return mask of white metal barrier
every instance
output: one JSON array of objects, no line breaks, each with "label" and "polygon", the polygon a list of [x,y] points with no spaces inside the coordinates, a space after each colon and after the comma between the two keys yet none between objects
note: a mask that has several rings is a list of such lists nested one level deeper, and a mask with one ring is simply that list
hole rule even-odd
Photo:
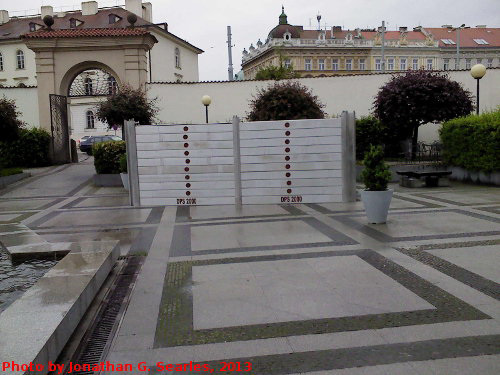
[{"label": "white metal barrier", "polygon": [[126,122],[129,171],[131,186],[131,201],[133,205],[202,205],[314,203],[351,201],[355,200],[354,114],[344,112],[341,118],[320,120],[302,120],[255,122],[242,122],[236,117],[228,124],[145,125],[135,126],[133,122]]}]

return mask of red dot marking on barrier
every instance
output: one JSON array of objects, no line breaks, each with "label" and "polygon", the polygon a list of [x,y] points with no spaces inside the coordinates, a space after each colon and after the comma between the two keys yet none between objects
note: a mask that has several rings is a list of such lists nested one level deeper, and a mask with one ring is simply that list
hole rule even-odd
[{"label": "red dot marking on barrier", "polygon": [[188,135],[184,135],[183,138],[185,140],[189,139],[188,138]]},{"label": "red dot marking on barrier", "polygon": [[287,172],[286,175],[286,176],[288,179],[291,175],[291,173]]},{"label": "red dot marking on barrier", "polygon": [[288,163],[285,167],[286,169],[290,169],[290,165]]},{"label": "red dot marking on barrier", "polygon": [[190,168],[189,167],[185,167],[185,170],[184,168],[185,172],[189,172]]},{"label": "red dot marking on barrier", "polygon": [[189,151],[185,151],[184,154],[186,156],[190,155],[189,154]]},{"label": "red dot marking on barrier", "polygon": [[191,195],[191,192],[190,191],[186,191],[186,195],[189,196]]},{"label": "red dot marking on barrier", "polygon": [[290,159],[290,156],[286,156],[285,159],[287,161],[291,160]]},{"label": "red dot marking on barrier", "polygon": [[290,152],[290,148],[286,147],[288,148],[285,148],[285,152],[289,153]]},{"label": "red dot marking on barrier", "polygon": [[287,181],[287,185],[291,185],[293,183],[291,181]]},{"label": "red dot marking on barrier", "polygon": [[290,194],[292,193],[292,189],[287,189],[287,193]]},{"label": "red dot marking on barrier", "polygon": [[185,163],[186,162],[188,165],[190,163],[190,159],[186,159]]},{"label": "red dot marking on barrier", "polygon": [[186,188],[190,188],[191,186],[191,184],[190,183],[186,183]]},{"label": "red dot marking on barrier", "polygon": [[188,131],[189,129],[186,125],[183,129],[184,131]]},{"label": "red dot marking on barrier", "polygon": [[189,174],[188,176],[187,174],[185,177],[186,180],[189,180],[190,178]]},{"label": "red dot marking on barrier", "polygon": [[291,125],[288,123],[289,122],[285,123],[285,127],[287,128]]},{"label": "red dot marking on barrier", "polygon": [[188,148],[189,146],[189,144],[188,143],[184,143],[184,148]]},{"label": "red dot marking on barrier", "polygon": [[286,143],[287,145],[290,144],[290,140],[288,139],[286,139],[285,141],[285,145]]},{"label": "red dot marking on barrier", "polygon": [[286,131],[285,134],[286,136],[290,136],[291,132],[290,134],[290,131]]}]

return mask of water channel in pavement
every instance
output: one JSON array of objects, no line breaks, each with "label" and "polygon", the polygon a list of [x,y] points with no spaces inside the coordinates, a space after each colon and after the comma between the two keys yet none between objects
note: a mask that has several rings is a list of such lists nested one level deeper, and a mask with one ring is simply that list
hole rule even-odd
[{"label": "water channel in pavement", "polygon": [[57,260],[31,260],[20,263],[13,263],[10,258],[0,244],[0,314],[12,303],[18,298],[51,268],[57,263]]}]

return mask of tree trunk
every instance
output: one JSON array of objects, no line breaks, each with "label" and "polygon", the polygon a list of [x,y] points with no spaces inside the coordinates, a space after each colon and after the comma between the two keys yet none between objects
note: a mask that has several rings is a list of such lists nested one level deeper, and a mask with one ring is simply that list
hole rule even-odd
[{"label": "tree trunk", "polygon": [[413,127],[412,142],[411,160],[416,160],[418,137],[418,125],[417,125]]}]

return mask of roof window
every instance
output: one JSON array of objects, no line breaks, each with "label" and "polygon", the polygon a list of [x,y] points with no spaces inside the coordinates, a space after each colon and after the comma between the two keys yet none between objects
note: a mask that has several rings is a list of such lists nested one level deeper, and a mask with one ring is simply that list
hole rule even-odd
[{"label": "roof window", "polygon": [[482,45],[487,45],[489,44],[486,40],[482,39],[473,39],[477,44]]}]

